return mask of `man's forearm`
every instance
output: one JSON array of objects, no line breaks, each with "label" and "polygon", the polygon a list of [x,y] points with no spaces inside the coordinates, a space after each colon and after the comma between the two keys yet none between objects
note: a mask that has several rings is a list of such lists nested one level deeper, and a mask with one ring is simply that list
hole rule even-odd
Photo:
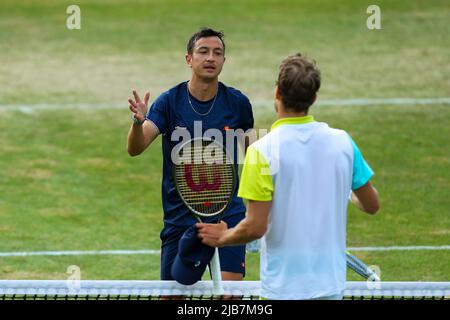
[{"label": "man's forearm", "polygon": [[240,222],[236,227],[232,228],[226,230],[220,239],[221,246],[231,245],[235,245],[244,244],[250,242],[259,238],[265,234],[261,234],[255,230],[251,222],[246,218]]},{"label": "man's forearm", "polygon": [[129,155],[134,156],[136,156],[140,154],[145,150],[146,146],[146,141],[144,133],[143,125],[133,124],[130,129],[128,136],[128,151]]},{"label": "man's forearm", "polygon": [[379,209],[379,198],[377,190],[372,186],[369,181],[367,184],[360,188],[352,192],[352,202],[361,210],[367,213],[371,214],[375,214]]}]

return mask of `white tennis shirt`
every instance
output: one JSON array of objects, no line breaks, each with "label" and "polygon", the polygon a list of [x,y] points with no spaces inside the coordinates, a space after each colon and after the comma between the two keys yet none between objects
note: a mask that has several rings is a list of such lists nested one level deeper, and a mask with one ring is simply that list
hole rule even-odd
[{"label": "white tennis shirt", "polygon": [[327,124],[314,121],[312,116],[294,118],[283,118],[273,124],[271,132],[253,144],[248,148],[242,173],[238,196],[257,201],[272,201],[268,229],[261,242],[260,278],[262,285],[262,297],[270,299],[310,299],[340,294],[344,291],[346,279],[346,214],[349,196],[351,189],[358,189],[369,181],[373,173],[349,135],[345,131],[331,128]]}]

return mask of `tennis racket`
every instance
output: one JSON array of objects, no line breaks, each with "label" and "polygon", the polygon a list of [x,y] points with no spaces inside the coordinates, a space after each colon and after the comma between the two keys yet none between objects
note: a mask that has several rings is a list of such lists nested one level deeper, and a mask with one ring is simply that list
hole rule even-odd
[{"label": "tennis racket", "polygon": [[346,251],[347,268],[348,267],[349,268],[367,280],[372,281],[380,281],[379,277],[374,270],[373,270],[352,254],[348,251]]},{"label": "tennis racket", "polygon": [[[177,190],[183,202],[197,219],[202,222],[201,218],[208,218],[215,217],[218,223],[222,214],[232,199],[236,185],[236,180],[235,169],[232,161],[223,145],[214,140],[207,138],[195,138],[184,143],[174,152],[174,179]],[[222,294],[221,274],[219,256],[217,247],[215,250],[210,266],[211,277],[213,281],[213,294],[220,295]]]}]

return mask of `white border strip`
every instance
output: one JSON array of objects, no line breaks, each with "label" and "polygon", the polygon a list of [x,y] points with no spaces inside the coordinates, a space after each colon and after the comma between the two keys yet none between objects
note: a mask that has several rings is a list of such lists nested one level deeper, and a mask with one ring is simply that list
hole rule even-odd
[{"label": "white border strip", "polygon": [[[365,106],[388,105],[450,105],[450,97],[439,97],[437,98],[389,98],[359,99],[330,99],[318,100],[316,104],[318,106]],[[31,104],[10,104],[0,105],[0,110],[9,111],[19,111],[25,113],[33,113],[37,111],[75,110],[94,110],[117,109],[127,110],[127,102],[122,103],[69,103]],[[273,107],[273,101],[263,100],[255,100],[251,103],[256,107]]]},{"label": "white border strip", "polygon": [[98,251],[45,251],[23,252],[0,252],[0,257],[17,257],[40,256],[63,256],[94,255],[153,255],[159,255],[161,250],[100,250]]},{"label": "white border strip", "polygon": [[[363,99],[327,99],[321,100],[319,99],[315,105],[318,106],[345,107],[346,106],[366,106],[389,105],[450,105],[450,97],[441,97],[439,98],[385,98]],[[262,106],[266,107],[268,106],[273,107],[274,102],[265,100],[256,101],[251,101],[253,105],[257,107]]]},{"label": "white border strip", "polygon": [[450,250],[450,245],[445,245],[443,246],[402,246],[380,247],[348,247],[347,249],[350,251],[360,251],[358,252],[367,251],[410,251],[431,250]]},{"label": "white border strip", "polygon": [[[98,251],[45,251],[23,252],[0,252],[0,257],[17,257],[40,256],[67,256],[90,255],[159,255],[161,250],[100,250]],[[373,251],[409,251],[432,250],[450,250],[450,245],[445,245],[443,246],[410,246],[370,247],[348,247],[347,249],[354,252]]]},{"label": "white border strip", "polygon": [[444,98],[397,98],[375,99],[334,99],[319,101],[316,103],[320,106],[322,105],[331,106],[354,106],[358,105],[362,106],[367,105],[419,105],[442,104],[450,104],[450,98],[442,97]]}]

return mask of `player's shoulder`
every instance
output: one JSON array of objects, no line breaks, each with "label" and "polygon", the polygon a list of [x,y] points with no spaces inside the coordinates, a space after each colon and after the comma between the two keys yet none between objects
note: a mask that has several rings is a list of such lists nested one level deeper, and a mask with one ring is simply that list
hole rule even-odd
[{"label": "player's shoulder", "polygon": [[327,123],[323,122],[317,122],[317,125],[316,132],[326,135],[338,137],[348,137],[348,133],[345,130],[337,128],[330,127]]},{"label": "player's shoulder", "polygon": [[272,148],[273,150],[275,145],[276,146],[279,141],[278,132],[274,131],[272,131],[259,138],[248,147],[254,149],[261,153],[265,155],[267,155]]},{"label": "player's shoulder", "polygon": [[352,144],[352,140],[348,132],[342,129],[330,127],[327,123],[319,122],[315,134],[316,138],[326,143],[331,146],[336,147],[340,147],[346,149],[350,148]]},{"label": "player's shoulder", "polygon": [[233,87],[227,85],[221,82],[219,82],[219,86],[221,86],[225,91],[228,95],[228,96],[237,100],[244,101],[249,101],[248,97],[241,91]]}]

